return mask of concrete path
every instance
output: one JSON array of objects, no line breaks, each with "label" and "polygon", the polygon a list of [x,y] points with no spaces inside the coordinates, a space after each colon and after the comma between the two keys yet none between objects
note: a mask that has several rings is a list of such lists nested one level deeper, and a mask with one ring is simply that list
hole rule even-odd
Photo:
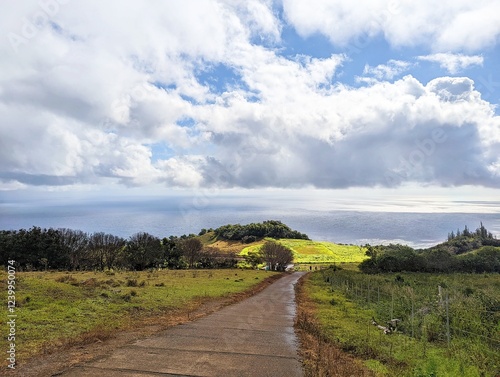
[{"label": "concrete path", "polygon": [[161,376],[190,376],[223,377],[228,376],[277,377],[281,376],[292,377],[303,375],[297,352],[298,346],[293,327],[295,308],[293,285],[303,273],[295,273],[282,278],[258,294],[237,304],[230,306],[197,321],[173,327],[156,336],[140,340],[116,350],[110,355],[102,359],[70,369],[61,375],[74,377],[101,376],[111,377],[120,376],[130,377]]}]

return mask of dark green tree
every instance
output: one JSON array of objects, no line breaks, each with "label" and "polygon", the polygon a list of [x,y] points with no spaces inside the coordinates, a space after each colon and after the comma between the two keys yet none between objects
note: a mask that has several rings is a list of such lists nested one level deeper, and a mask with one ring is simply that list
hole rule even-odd
[{"label": "dark green tree", "polygon": [[68,257],[69,263],[69,267],[71,270],[80,269],[84,268],[88,258],[87,251],[88,250],[89,238],[88,234],[83,232],[79,230],[75,230],[63,228],[64,229],[59,229],[61,246]]},{"label": "dark green tree", "polygon": [[136,270],[143,270],[147,268],[158,268],[164,261],[164,255],[162,245],[160,239],[148,233],[140,232],[131,236],[127,242],[126,251],[130,267]]},{"label": "dark green tree", "polygon": [[89,264],[92,268],[96,268],[102,271],[107,267],[109,269],[113,268],[119,259],[125,245],[125,240],[120,237],[102,232],[96,232],[89,236]]},{"label": "dark green tree", "polygon": [[201,256],[201,251],[203,247],[202,243],[199,239],[195,238],[189,238],[180,240],[178,246],[187,262],[189,268],[195,268]]}]

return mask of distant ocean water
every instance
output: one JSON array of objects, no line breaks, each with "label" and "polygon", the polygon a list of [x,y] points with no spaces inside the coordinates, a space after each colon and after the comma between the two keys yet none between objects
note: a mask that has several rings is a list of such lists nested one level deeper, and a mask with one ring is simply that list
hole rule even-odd
[{"label": "distant ocean water", "polygon": [[445,240],[448,233],[466,225],[473,230],[477,228],[481,222],[496,235],[500,237],[500,213],[437,213],[377,211],[293,208],[293,206],[274,206],[245,202],[239,204],[234,201],[219,201],[197,202],[187,198],[156,198],[148,200],[85,201],[73,203],[44,202],[28,203],[0,203],[0,229],[13,229],[28,228],[32,226],[79,229],[89,232],[102,231],[125,237],[144,231],[160,237],[193,233],[197,233],[203,228],[214,228],[230,223],[242,223],[259,222],[270,219],[280,220],[294,229],[307,234],[313,239],[333,241],[338,243],[357,244],[403,243],[415,247],[427,247]]}]

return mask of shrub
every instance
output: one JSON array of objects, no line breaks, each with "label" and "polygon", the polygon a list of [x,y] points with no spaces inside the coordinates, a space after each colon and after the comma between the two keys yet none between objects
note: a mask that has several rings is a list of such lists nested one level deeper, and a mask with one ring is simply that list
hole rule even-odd
[{"label": "shrub", "polygon": [[56,282],[67,283],[71,284],[73,283],[77,283],[77,280],[71,275],[65,275],[56,279]]},{"label": "shrub", "polygon": [[131,301],[131,297],[133,297],[129,294],[126,294],[121,296],[122,298],[125,302],[129,302]]},{"label": "shrub", "polygon": [[251,243],[257,241],[257,237],[253,235],[247,235],[249,236],[244,236],[241,241],[241,242],[246,244]]},{"label": "shrub", "polygon": [[127,279],[126,284],[127,287],[137,287],[137,279]]}]

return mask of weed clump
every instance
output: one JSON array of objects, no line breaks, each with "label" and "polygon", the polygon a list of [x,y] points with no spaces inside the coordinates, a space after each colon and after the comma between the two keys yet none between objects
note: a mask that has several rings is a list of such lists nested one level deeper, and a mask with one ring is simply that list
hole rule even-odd
[{"label": "weed clump", "polygon": [[126,295],[122,295],[121,298],[126,302],[130,302],[132,297],[131,294],[124,294]]},{"label": "weed clump", "polygon": [[100,285],[99,281],[95,278],[90,278],[80,283],[80,285],[81,285],[88,288],[94,288],[100,286]]},{"label": "weed clump", "polygon": [[117,281],[113,279],[109,279],[109,280],[104,281],[104,285],[105,284],[112,287],[117,287],[121,285],[120,282]]},{"label": "weed clump", "polygon": [[127,287],[136,287],[138,286],[137,279],[127,279],[126,284]]},{"label": "weed clump", "polygon": [[77,285],[78,283],[77,279],[76,279],[71,275],[66,275],[59,277],[56,279],[55,280],[56,282],[72,284],[73,285]]}]

